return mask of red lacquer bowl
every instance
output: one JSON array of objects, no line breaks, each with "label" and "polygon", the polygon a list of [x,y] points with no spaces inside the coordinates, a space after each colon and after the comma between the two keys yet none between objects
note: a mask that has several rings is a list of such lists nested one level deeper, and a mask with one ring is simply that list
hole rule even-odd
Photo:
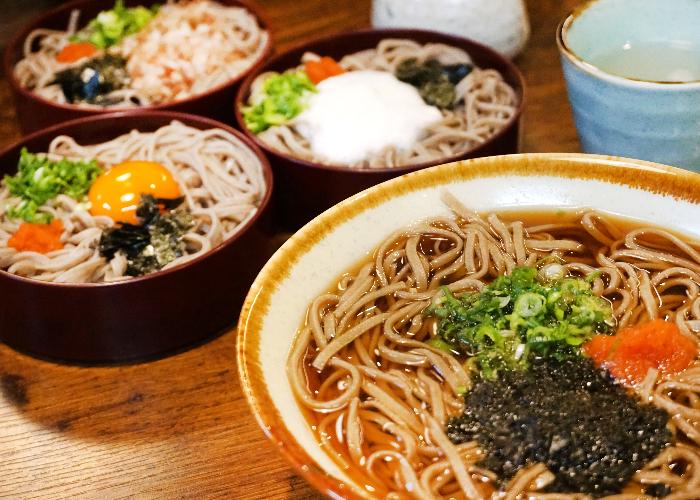
[{"label": "red lacquer bowl", "polygon": [[[113,8],[115,0],[74,0],[65,3],[36,19],[14,37],[7,46],[4,55],[4,70],[13,92],[19,125],[24,133],[30,133],[54,124],[81,117],[92,116],[118,111],[118,108],[84,108],[69,104],[60,104],[41,97],[33,92],[22,87],[14,76],[14,66],[23,56],[23,45],[29,33],[38,28],[66,30],[71,12],[75,9],[80,10],[80,28],[101,11]],[[229,122],[233,122],[233,114],[230,109],[230,105],[243,78],[270,55],[272,43],[269,37],[267,44],[257,59],[247,71],[208,91],[188,98],[164,104],[135,108],[141,110],[170,110],[195,114]],[[244,0],[216,0],[222,4],[232,6],[242,6],[255,15],[261,26],[269,32],[269,26],[259,8]],[[124,4],[128,6],[162,4],[162,0],[125,0]]]},{"label": "red lacquer bowl", "polygon": [[272,190],[272,173],[267,161],[258,148],[239,132],[221,123],[205,118],[174,112],[119,112],[74,120],[30,135],[0,153],[0,176],[15,173],[21,148],[26,147],[33,152],[46,151],[53,137],[65,134],[72,136],[80,144],[92,144],[106,141],[135,129],[146,132],[155,130],[175,120],[199,129],[221,128],[243,140],[262,162],[266,189],[258,211],[239,231],[206,254],[174,268],[119,283],[99,284],[57,284],[19,277],[0,270],[0,340],[17,350],[48,359],[73,363],[98,364],[140,361],[165,355],[207,340],[234,324],[240,307],[254,277],[271,253],[267,212]]},{"label": "red lacquer bowl", "polygon": [[[410,29],[380,30],[376,29],[350,32],[328,36],[304,43],[288,51],[273,57],[250,73],[242,83],[236,97],[235,112],[239,126],[269,157],[279,189],[275,193],[278,218],[285,229],[296,229],[336,203],[369,187],[402,174],[443,163],[478,157],[512,153],[518,152],[520,123],[524,104],[524,78],[514,64],[490,48],[468,39],[436,32]],[[517,111],[507,124],[491,138],[474,148],[458,155],[441,158],[435,161],[392,168],[354,169],[310,162],[276,151],[265,144],[245,126],[241,110],[248,100],[251,86],[256,77],[264,72],[271,71],[281,72],[299,65],[302,55],[307,51],[330,56],[337,60],[348,54],[375,47],[382,40],[388,38],[404,38],[414,40],[419,43],[442,43],[464,49],[479,67],[496,69],[502,74],[506,82],[514,88],[518,99]]]}]

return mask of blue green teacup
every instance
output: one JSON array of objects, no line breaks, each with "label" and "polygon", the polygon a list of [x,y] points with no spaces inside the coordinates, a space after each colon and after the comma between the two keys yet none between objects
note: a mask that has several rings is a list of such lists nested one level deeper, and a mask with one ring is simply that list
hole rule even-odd
[{"label": "blue green teacup", "polygon": [[631,157],[671,164],[700,172],[700,0],[598,0],[589,2],[567,17],[558,28],[557,39],[569,96],[581,145],[585,152]]}]

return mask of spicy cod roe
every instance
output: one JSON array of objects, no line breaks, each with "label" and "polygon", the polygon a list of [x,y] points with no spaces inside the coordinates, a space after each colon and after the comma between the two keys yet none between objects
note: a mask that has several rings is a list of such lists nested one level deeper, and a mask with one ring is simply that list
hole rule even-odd
[{"label": "spicy cod roe", "polygon": [[60,239],[65,228],[60,220],[54,219],[50,224],[22,223],[17,231],[9,240],[7,245],[19,251],[31,251],[44,254],[56,250],[62,249],[64,245]]},{"label": "spicy cod roe", "polygon": [[597,365],[606,369],[617,379],[625,383],[633,385],[641,383],[650,369],[657,369],[663,376],[678,373],[686,369],[696,357],[697,349],[693,341],[683,335],[675,324],[659,319],[655,320],[639,325],[622,329],[615,336],[597,335],[584,345],[583,350]]}]

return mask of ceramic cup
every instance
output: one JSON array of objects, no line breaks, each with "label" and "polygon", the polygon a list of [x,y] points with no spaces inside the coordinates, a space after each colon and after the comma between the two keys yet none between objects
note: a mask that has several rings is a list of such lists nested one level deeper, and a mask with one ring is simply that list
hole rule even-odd
[{"label": "ceramic cup", "polygon": [[558,28],[557,39],[568,92],[581,145],[585,152],[623,156],[661,162],[700,171],[700,74],[691,67],[696,64],[700,69],[700,32],[697,28],[697,21],[700,17],[700,2],[693,0],[596,0],[586,4],[567,17]]}]

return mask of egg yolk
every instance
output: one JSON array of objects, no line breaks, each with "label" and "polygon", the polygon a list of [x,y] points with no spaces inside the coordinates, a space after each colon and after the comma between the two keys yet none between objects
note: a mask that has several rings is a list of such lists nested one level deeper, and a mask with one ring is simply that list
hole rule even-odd
[{"label": "egg yolk", "polygon": [[137,224],[136,210],[143,194],[150,194],[158,198],[165,198],[170,199],[179,197],[181,193],[177,183],[167,168],[157,162],[139,161],[127,161],[114,166],[96,179],[91,188],[88,195],[91,204],[90,213],[94,215],[105,215],[110,217],[115,221]]}]

